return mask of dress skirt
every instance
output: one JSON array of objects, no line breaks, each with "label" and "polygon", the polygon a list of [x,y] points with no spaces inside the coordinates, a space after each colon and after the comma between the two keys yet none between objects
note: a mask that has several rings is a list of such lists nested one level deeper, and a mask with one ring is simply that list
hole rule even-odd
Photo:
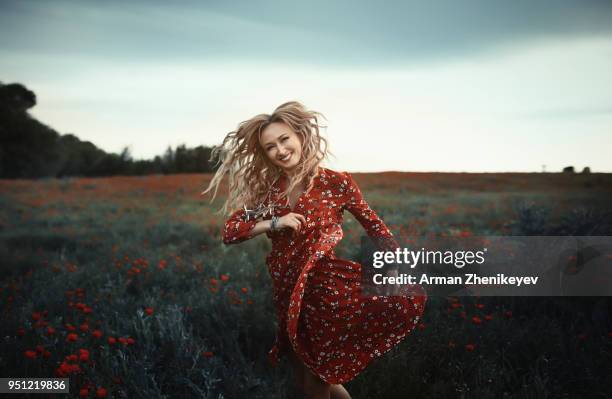
[{"label": "dress skirt", "polygon": [[297,321],[287,323],[289,313],[297,307],[295,303],[291,306],[287,299],[276,305],[277,309],[283,309],[282,313],[277,315],[279,326],[276,343],[269,354],[269,359],[273,365],[278,365],[280,358],[291,348],[311,371],[329,384],[341,384],[351,380],[366,368],[371,361],[387,352],[402,341],[417,325],[424,310],[426,299],[418,286],[410,288],[404,287],[397,296],[381,296],[365,297],[361,295],[361,265],[357,262],[326,256],[315,263],[308,273],[307,283],[304,290]]}]

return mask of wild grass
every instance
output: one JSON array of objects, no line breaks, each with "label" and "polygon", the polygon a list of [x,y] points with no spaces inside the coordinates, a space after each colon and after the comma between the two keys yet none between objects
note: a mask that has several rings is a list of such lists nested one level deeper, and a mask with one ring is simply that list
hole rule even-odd
[{"label": "wild grass", "polygon": [[[1,312],[0,375],[7,377],[71,377],[71,397],[96,397],[291,398],[300,398],[292,383],[288,362],[276,369],[269,367],[266,355],[274,340],[275,322],[270,280],[264,260],[271,246],[264,235],[236,246],[222,246],[220,235],[224,219],[214,213],[223,198],[211,204],[199,194],[211,177],[207,175],[162,176],[0,181],[0,308]],[[610,397],[612,327],[609,298],[454,298],[430,297],[423,322],[408,338],[345,385],[354,398],[509,398]],[[369,204],[381,215],[396,236],[447,235],[610,235],[612,180],[611,175],[513,174],[386,174],[354,174]],[[335,253],[356,260],[363,228],[346,212],[344,226],[345,236]]]}]

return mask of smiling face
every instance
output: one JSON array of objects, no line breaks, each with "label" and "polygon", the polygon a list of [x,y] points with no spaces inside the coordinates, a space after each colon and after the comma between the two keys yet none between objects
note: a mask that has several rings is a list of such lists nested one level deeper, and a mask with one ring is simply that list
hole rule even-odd
[{"label": "smiling face", "polygon": [[281,167],[286,173],[290,174],[299,163],[302,155],[302,145],[300,136],[293,131],[287,124],[280,122],[275,122],[268,125],[262,132],[260,138],[260,144],[262,149],[270,161],[275,165]]}]

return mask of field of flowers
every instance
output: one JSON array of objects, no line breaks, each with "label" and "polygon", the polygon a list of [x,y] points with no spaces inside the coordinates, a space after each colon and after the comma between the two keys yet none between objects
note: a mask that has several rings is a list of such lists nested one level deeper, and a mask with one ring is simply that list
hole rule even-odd
[{"label": "field of flowers", "polygon": [[[298,398],[287,362],[275,370],[268,365],[266,355],[273,343],[275,326],[270,280],[264,261],[271,245],[264,234],[239,245],[223,246],[220,235],[224,219],[215,213],[223,198],[212,203],[200,194],[212,176],[198,174],[163,176],[21,180],[0,180],[0,334],[0,377],[70,377],[70,397],[291,398]],[[355,399],[448,397],[511,398],[611,397],[609,378],[612,373],[612,325],[609,298],[458,298],[430,297],[423,321],[410,336],[345,386]],[[612,235],[612,174],[463,174],[397,173],[353,174],[368,201],[400,240],[413,236],[528,235]],[[348,212],[344,223],[345,237],[336,250],[337,256],[357,259],[363,229]]]}]

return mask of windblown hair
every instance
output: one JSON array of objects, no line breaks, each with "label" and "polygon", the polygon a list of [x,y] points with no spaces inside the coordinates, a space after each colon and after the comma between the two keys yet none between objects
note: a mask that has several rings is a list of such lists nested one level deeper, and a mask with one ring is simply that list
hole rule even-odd
[{"label": "windblown hair", "polygon": [[311,189],[321,161],[332,154],[328,149],[327,140],[319,134],[319,117],[325,118],[319,112],[306,110],[302,104],[296,101],[289,101],[277,107],[272,114],[260,114],[239,124],[238,129],[227,134],[221,145],[213,147],[210,161],[218,160],[216,164],[220,165],[203,195],[215,188],[211,202],[216,196],[220,184],[225,174],[229,175],[229,196],[219,212],[228,215],[245,205],[251,210],[264,201],[272,185],[283,172],[282,168],[271,163],[260,144],[260,136],[264,129],[273,122],[282,122],[289,126],[301,139],[302,147],[302,156],[295,174],[290,180],[286,190],[281,194],[280,198],[287,198],[289,194],[300,182],[304,182],[307,192]]}]

